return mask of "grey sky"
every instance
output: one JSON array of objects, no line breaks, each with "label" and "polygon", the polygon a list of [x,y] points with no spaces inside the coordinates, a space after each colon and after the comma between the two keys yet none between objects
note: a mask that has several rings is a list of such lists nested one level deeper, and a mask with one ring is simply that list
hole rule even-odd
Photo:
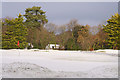
[{"label": "grey sky", "polygon": [[25,9],[33,6],[41,6],[42,8],[42,10],[46,11],[46,15],[49,22],[52,22],[59,25],[61,24],[65,24],[69,22],[72,19],[76,19],[78,20],[80,24],[85,24],[83,25],[87,24],[91,25],[91,26],[100,24],[106,22],[106,20],[116,13],[118,12],[118,3],[116,2],[3,2],[2,5],[2,17],[10,16],[11,17],[17,17],[17,16],[19,13],[24,14]]}]

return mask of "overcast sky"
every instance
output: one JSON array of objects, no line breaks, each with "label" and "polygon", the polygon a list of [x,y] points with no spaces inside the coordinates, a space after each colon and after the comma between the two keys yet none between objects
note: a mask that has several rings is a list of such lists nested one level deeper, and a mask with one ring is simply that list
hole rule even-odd
[{"label": "overcast sky", "polygon": [[3,2],[2,5],[2,16],[3,18],[8,16],[11,17],[17,17],[18,13],[25,14],[25,9],[30,7],[37,6],[41,6],[43,11],[46,11],[46,15],[49,22],[49,23],[51,22],[56,24],[59,25],[68,23],[71,19],[76,19],[78,20],[80,24],[84,25],[88,24],[92,26],[104,23],[106,22],[106,20],[116,13],[118,12],[118,3],[116,2]]}]

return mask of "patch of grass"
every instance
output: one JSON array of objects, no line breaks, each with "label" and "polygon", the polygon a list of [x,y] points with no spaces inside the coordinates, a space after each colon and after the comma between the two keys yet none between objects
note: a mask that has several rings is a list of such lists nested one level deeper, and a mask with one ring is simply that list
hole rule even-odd
[{"label": "patch of grass", "polygon": [[50,52],[48,51],[43,51],[46,52]]},{"label": "patch of grass", "polygon": [[38,50],[33,50],[36,51],[40,51]]},{"label": "patch of grass", "polygon": [[106,52],[104,51],[97,51],[100,52]]}]

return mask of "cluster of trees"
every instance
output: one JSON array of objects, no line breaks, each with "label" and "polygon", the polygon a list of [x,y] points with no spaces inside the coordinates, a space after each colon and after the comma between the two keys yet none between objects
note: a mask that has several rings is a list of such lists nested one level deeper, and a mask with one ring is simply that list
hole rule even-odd
[{"label": "cluster of trees", "polygon": [[[68,24],[58,26],[58,25],[52,23],[48,23],[48,20],[45,14],[46,12],[45,13],[42,9],[41,11],[41,7],[35,7],[35,6],[31,8],[27,8],[25,11],[25,15],[18,14],[18,18],[6,18],[2,20],[2,48],[5,49],[12,49],[19,48],[17,45],[17,41],[20,41],[20,48],[23,49],[27,47],[28,47],[28,43],[34,44],[32,45],[34,46],[33,48],[41,49],[45,49],[45,48],[47,44],[60,44],[60,47],[65,49],[68,50],[85,50],[104,49],[120,49],[120,25],[119,21],[120,21],[119,17],[120,17],[118,14],[116,14],[109,19],[108,20],[106,25],[100,25],[92,27],[88,25],[80,25],[76,19],[71,20]],[[24,19],[23,17],[25,17],[25,21]]]},{"label": "cluster of trees", "polygon": [[[68,30],[64,32],[57,36],[61,38],[58,39],[62,41],[58,43],[64,45],[66,50],[90,50],[99,49],[103,49],[107,47],[104,45],[107,45],[105,41],[105,39],[106,41],[108,36],[107,33],[104,32],[102,26],[98,25],[100,26],[90,27],[89,25],[85,25],[85,26],[79,24],[75,24],[72,29],[68,29]],[[98,32],[97,33],[93,33],[94,29],[95,30],[98,29]]]}]

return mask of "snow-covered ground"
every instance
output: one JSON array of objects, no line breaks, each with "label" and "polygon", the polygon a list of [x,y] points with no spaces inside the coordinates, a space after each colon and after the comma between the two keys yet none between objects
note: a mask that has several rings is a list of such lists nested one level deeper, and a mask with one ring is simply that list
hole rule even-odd
[{"label": "snow-covered ground", "polygon": [[13,49],[11,50],[0,50],[0,51],[2,54],[2,77],[7,78],[16,78],[14,77],[21,78],[68,78],[66,77],[71,78],[69,77],[76,78],[117,78],[118,76],[118,50],[106,50],[88,51],[68,51],[50,50],[39,50],[35,49],[29,50],[19,50]]}]

